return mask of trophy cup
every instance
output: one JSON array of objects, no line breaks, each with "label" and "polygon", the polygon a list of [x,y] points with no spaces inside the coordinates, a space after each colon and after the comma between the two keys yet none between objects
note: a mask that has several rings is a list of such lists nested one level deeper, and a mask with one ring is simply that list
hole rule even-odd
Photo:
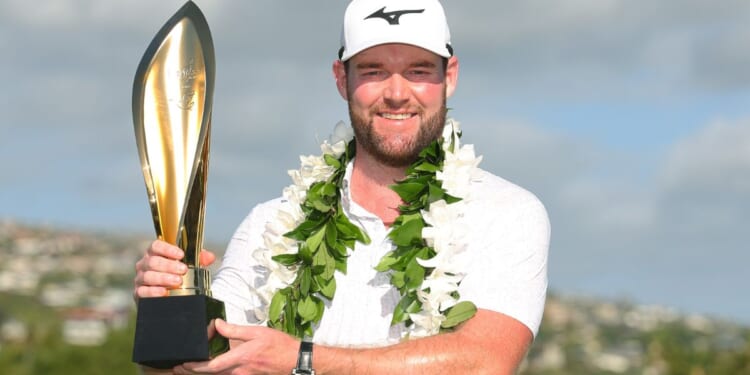
[{"label": "trophy cup", "polygon": [[202,249],[206,183],[215,70],[214,51],[210,32],[204,16],[195,4],[188,0],[164,25],[152,40],[140,62],[134,79],[132,109],[137,144],[155,229],[158,238],[178,246],[186,253],[182,260],[190,269],[183,278],[181,287],[169,291],[169,296],[139,299],[132,361],[146,366],[163,369],[191,361],[203,361],[228,350],[228,341],[214,330],[213,319],[225,318],[224,303],[211,297],[209,272],[199,266],[199,253]]}]

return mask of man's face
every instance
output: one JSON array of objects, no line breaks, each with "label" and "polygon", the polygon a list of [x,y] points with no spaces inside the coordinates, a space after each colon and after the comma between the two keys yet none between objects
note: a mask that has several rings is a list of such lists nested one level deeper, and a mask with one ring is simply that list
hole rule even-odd
[{"label": "man's face", "polygon": [[455,86],[458,67],[457,60],[451,58],[445,68],[442,57],[421,48],[402,44],[385,44],[362,51],[349,60],[347,72],[341,63],[333,65],[341,94],[348,102],[351,120],[359,147],[383,164],[396,167],[407,166],[415,160],[421,150],[441,135],[446,113],[446,97],[452,93]]}]

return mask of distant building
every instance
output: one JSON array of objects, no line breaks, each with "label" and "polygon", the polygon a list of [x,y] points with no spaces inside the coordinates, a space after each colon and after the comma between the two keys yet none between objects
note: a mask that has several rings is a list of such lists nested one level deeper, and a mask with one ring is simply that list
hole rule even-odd
[{"label": "distant building", "polygon": [[62,332],[64,341],[72,345],[89,346],[95,346],[102,345],[106,340],[110,329],[121,329],[126,325],[128,311],[108,310],[100,310],[89,308],[77,308],[68,311],[64,314],[63,333]]},{"label": "distant building", "polygon": [[11,319],[2,323],[0,326],[0,341],[9,342],[25,342],[28,337],[28,330],[26,324],[20,321],[15,319]]}]

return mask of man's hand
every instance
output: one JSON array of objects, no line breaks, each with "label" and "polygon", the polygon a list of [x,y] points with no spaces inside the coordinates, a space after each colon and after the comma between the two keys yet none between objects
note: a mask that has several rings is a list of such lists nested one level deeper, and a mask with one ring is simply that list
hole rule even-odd
[{"label": "man's hand", "polygon": [[216,326],[219,333],[231,341],[231,350],[209,361],[188,363],[175,367],[174,374],[232,374],[237,375],[242,374],[246,375],[255,374],[289,374],[296,364],[297,353],[299,346],[299,341],[291,336],[279,331],[270,328],[258,326],[245,326],[233,325],[217,319]]},{"label": "man's hand", "polygon": [[[176,246],[160,240],[156,240],[152,242],[142,258],[135,265],[136,275],[134,281],[134,300],[143,297],[160,297],[168,295],[168,289],[173,289],[179,287],[182,281],[182,277],[187,271],[187,266],[179,260],[184,257],[184,251]],[[207,266],[213,263],[216,257],[212,252],[202,250],[199,256],[200,266]]]}]

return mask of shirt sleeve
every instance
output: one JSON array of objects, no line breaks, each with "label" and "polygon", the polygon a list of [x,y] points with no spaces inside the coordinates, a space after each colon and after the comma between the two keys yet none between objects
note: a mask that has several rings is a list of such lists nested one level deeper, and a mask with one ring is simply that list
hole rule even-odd
[{"label": "shirt sleeve", "polygon": [[546,210],[538,198],[531,193],[498,177],[487,174],[477,192],[478,199],[471,201],[473,206],[468,215],[472,239],[467,253],[469,266],[466,275],[459,288],[461,299],[471,301],[479,308],[495,311],[509,316],[524,324],[536,337],[543,313],[548,282],[547,265],[550,236],[550,224]]},{"label": "shirt sleeve", "polygon": [[261,304],[253,289],[259,281],[258,265],[253,256],[253,252],[262,246],[262,232],[279,200],[275,200],[256,206],[243,221],[233,235],[223,257],[221,265],[214,278],[211,287],[214,297],[224,302],[227,321],[234,324],[253,325],[260,323],[254,313],[255,308]]}]

